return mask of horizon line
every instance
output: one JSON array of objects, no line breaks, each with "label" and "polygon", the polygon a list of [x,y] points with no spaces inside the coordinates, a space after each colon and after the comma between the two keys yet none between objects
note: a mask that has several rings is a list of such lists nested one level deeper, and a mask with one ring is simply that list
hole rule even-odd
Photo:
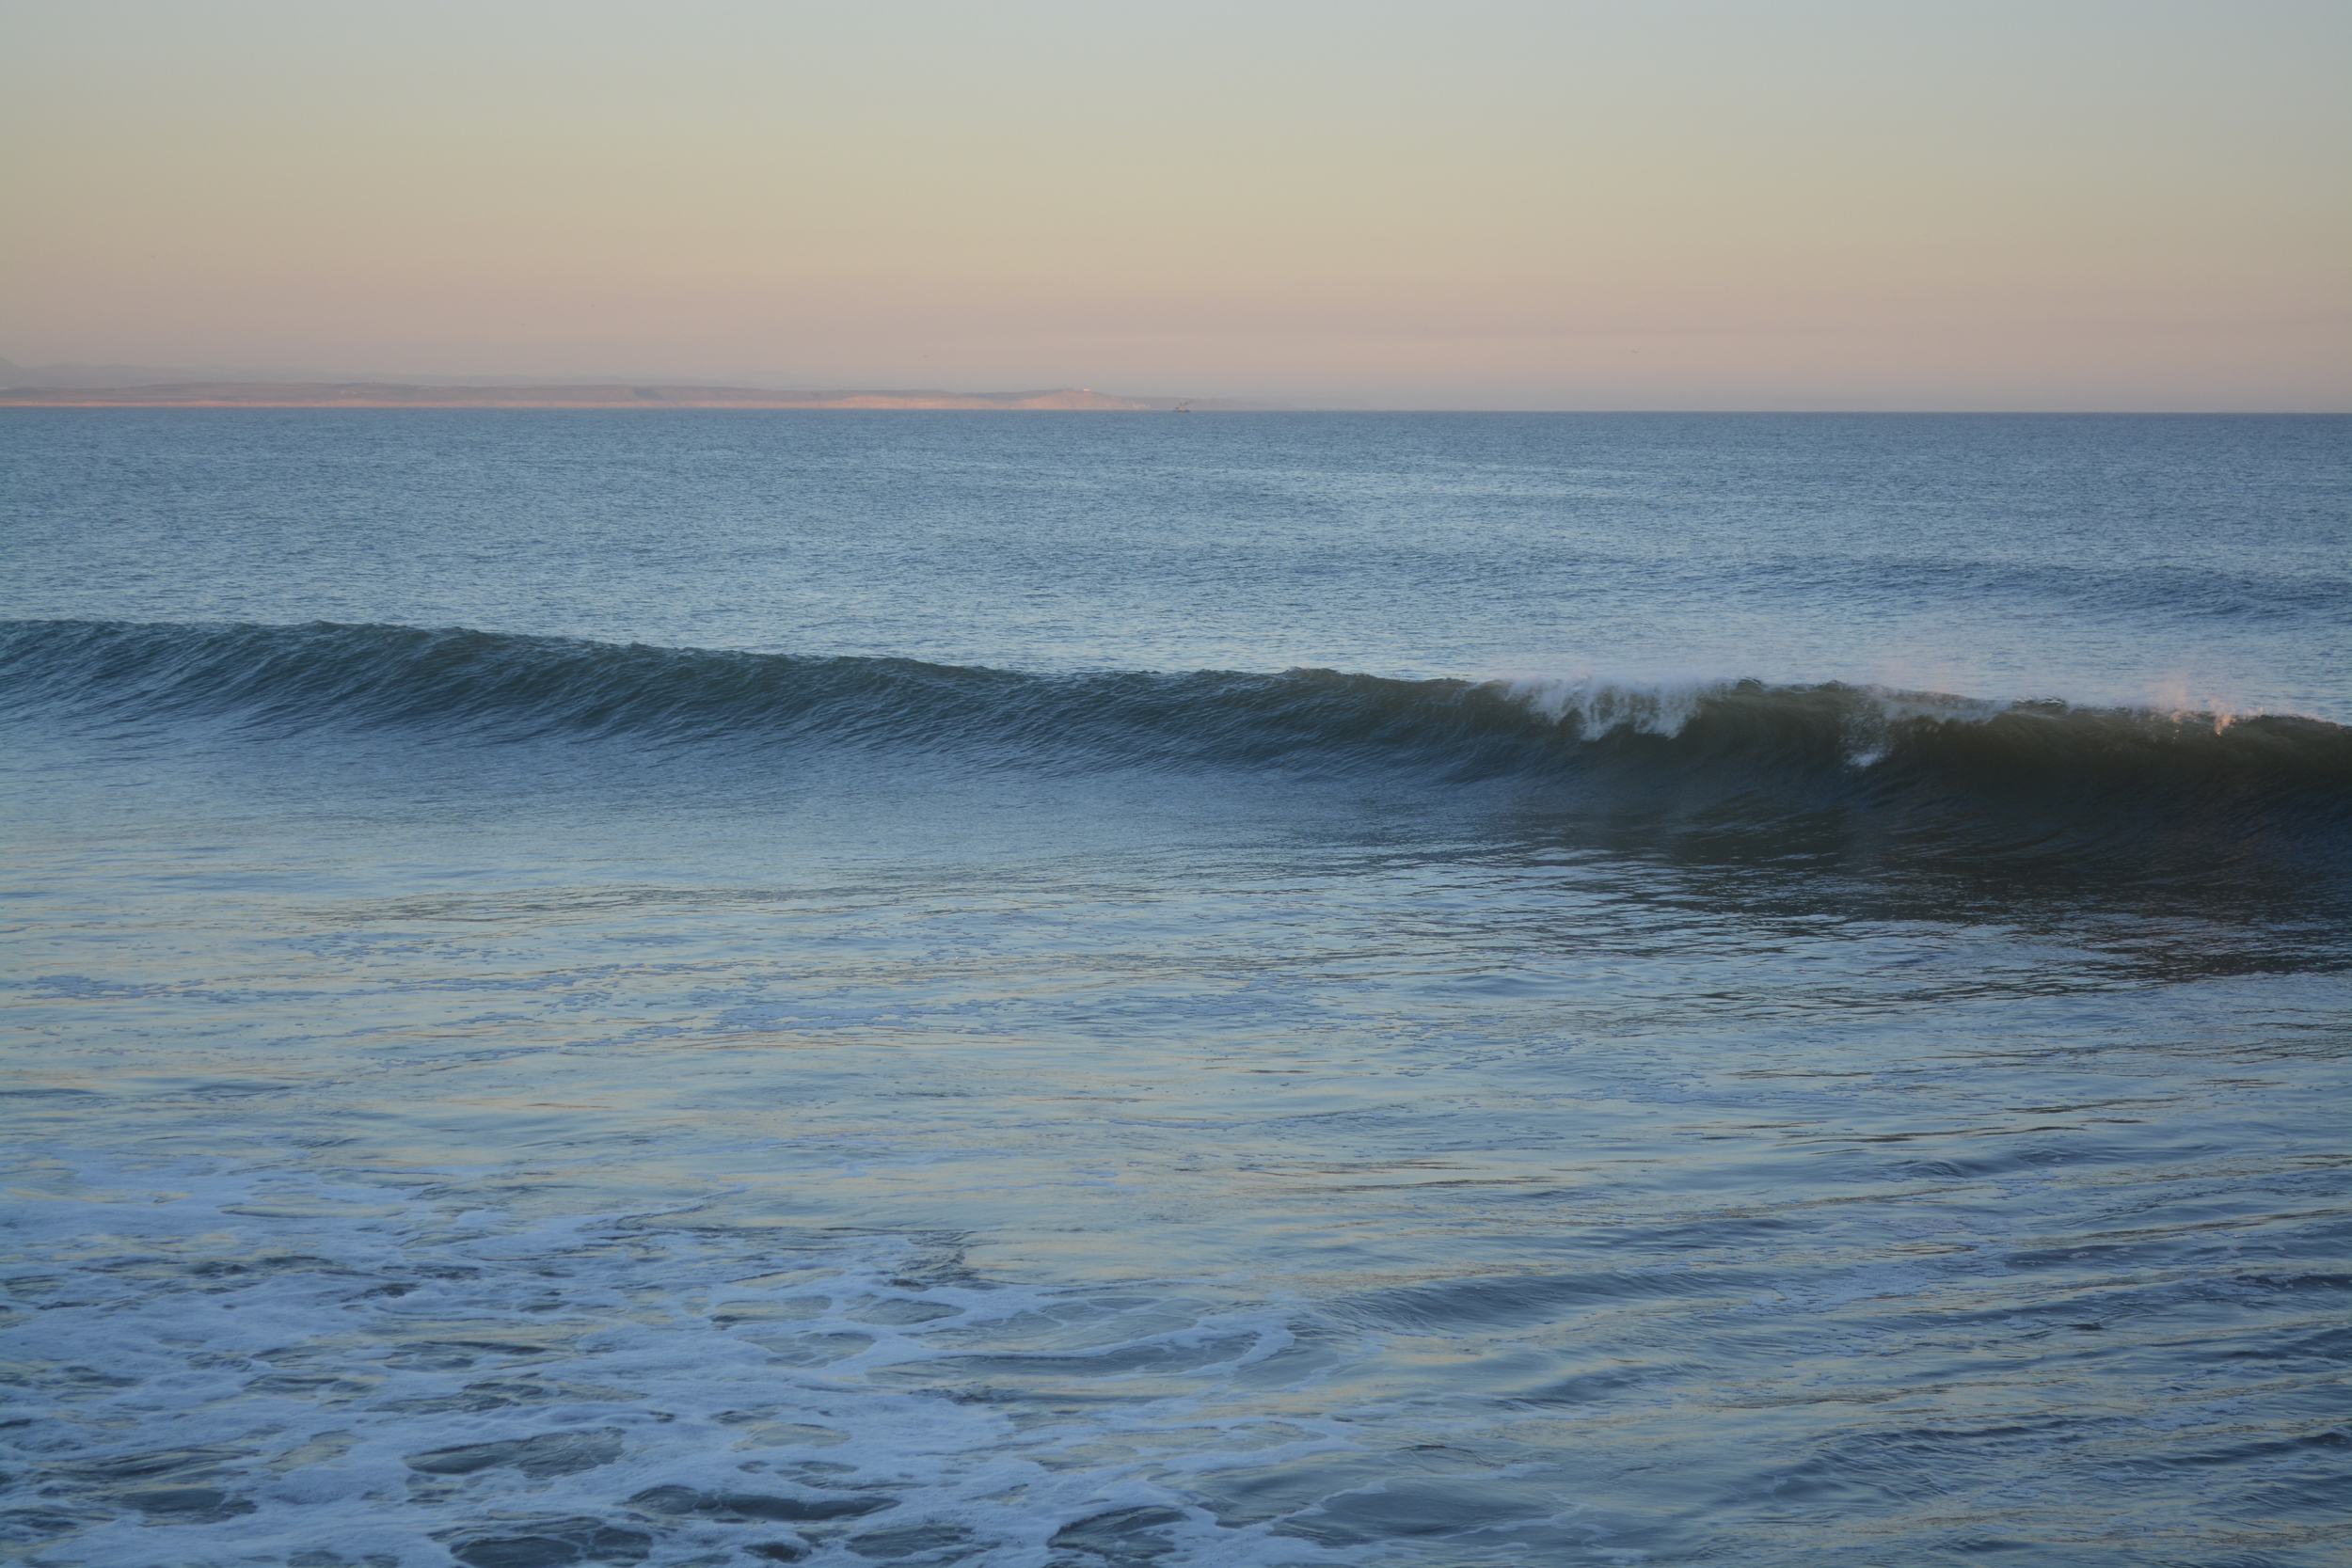
[{"label": "horizon line", "polygon": [[291,409],[604,411],[784,412],[1179,412],[1183,413],[1730,416],[2343,418],[2351,408],[2237,408],[1863,407],[1824,404],[1797,406],[1503,405],[1477,407],[1283,401],[1193,395],[1105,393],[1081,388],[963,392],[934,388],[772,388],[737,383],[599,380],[456,383],[381,380],[256,380],[210,378],[98,387],[19,384],[0,387],[0,407],[105,409]]}]

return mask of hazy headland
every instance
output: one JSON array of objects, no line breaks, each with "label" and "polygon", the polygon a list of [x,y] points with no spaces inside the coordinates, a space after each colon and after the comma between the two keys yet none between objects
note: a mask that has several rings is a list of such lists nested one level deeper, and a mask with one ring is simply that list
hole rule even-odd
[{"label": "hazy headland", "polygon": [[794,391],[747,387],[627,384],[460,386],[382,383],[262,383],[210,381],[132,387],[20,387],[0,388],[0,404],[61,406],[363,407],[456,407],[920,409],[1132,411],[1171,408],[1191,400],[1115,396],[1081,388],[969,393],[928,389]]}]

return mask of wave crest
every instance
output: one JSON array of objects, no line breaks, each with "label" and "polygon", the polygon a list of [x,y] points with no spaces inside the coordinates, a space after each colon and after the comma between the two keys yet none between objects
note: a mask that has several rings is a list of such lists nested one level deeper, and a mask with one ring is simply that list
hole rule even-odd
[{"label": "wave crest", "polygon": [[2117,808],[2289,810],[2341,818],[2352,798],[2352,728],[2310,719],[2013,703],[1845,685],[1770,686],[1749,679],[1647,689],[1591,682],[1406,680],[1336,672],[1035,674],[898,659],[677,649],[472,631],[328,624],[285,626],[54,621],[0,623],[0,702],[23,720],[43,712],[82,721],[190,722],[259,735],[397,729],[434,740],[504,743],[553,737],[584,742],[771,750],[798,745],[954,754],[977,763],[1071,768],[1238,767],[1327,774],[1402,769],[1454,781],[1507,777],[1582,783],[1639,796],[1707,793],[2028,796]]}]

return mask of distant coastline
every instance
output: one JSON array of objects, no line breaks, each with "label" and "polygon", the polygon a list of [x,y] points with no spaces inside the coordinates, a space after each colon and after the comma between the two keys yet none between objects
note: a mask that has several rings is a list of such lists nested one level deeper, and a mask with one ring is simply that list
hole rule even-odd
[{"label": "distant coastline", "polygon": [[97,407],[313,407],[718,408],[915,410],[1147,411],[1209,405],[1193,399],[1120,397],[1079,388],[977,393],[927,390],[851,390],[793,391],[744,387],[628,384],[477,386],[417,385],[382,382],[327,383],[267,383],[217,381],[113,388],[16,387],[0,388],[0,405]]}]

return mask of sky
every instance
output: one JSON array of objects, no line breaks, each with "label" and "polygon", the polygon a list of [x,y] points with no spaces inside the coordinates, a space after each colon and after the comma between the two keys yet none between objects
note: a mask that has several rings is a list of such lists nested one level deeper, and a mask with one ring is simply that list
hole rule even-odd
[{"label": "sky", "polygon": [[0,356],[20,363],[278,364],[333,373],[677,376],[812,387],[984,389],[1056,387],[1382,408],[2352,409],[2352,5],[2341,0],[1619,0],[1615,2],[845,0],[0,0]]}]

